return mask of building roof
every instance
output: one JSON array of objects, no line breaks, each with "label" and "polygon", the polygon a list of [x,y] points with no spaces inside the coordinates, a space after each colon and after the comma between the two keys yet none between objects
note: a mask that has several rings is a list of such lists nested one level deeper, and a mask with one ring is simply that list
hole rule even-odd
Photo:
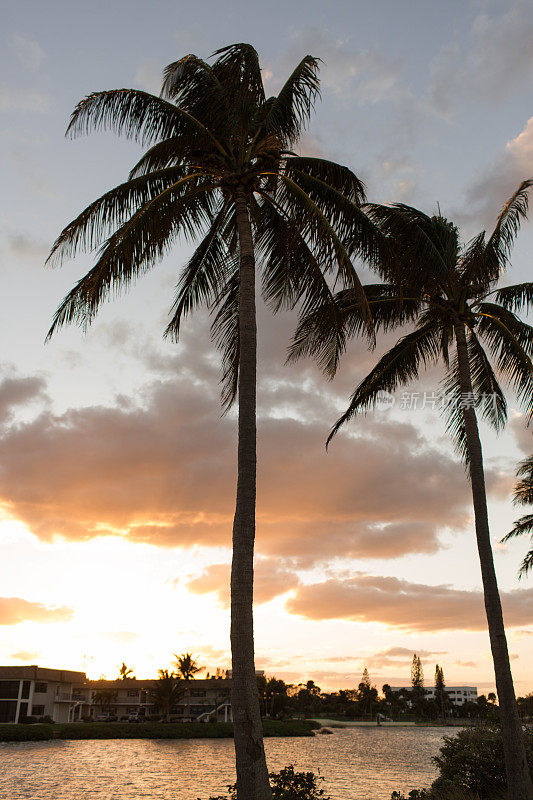
[{"label": "building roof", "polygon": [[0,679],[11,680],[28,680],[51,681],[70,683],[84,683],[86,680],[86,674],[82,672],[67,670],[62,670],[46,668],[34,665],[24,666],[0,666]]}]

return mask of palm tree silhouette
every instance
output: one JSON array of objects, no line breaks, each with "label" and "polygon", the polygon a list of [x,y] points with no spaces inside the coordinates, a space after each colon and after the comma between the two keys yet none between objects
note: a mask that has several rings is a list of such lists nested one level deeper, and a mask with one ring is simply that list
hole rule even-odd
[{"label": "palm tree silhouette", "polygon": [[[485,604],[499,703],[510,800],[532,800],[533,793],[515,695],[490,537],[481,442],[478,429],[477,412],[498,431],[504,426],[507,417],[505,396],[490,361],[512,387],[527,410],[528,421],[533,413],[533,328],[522,321],[515,313],[533,306],[533,283],[497,288],[498,281],[509,262],[512,246],[528,207],[528,193],[533,180],[524,180],[502,209],[491,236],[481,232],[468,245],[462,246],[457,227],[440,215],[430,217],[416,209],[402,204],[368,206],[369,215],[396,246],[399,284],[374,284],[365,288],[375,326],[384,330],[415,320],[415,330],[402,337],[380,360],[354,391],[348,409],[333,426],[328,443],[342,425],[358,412],[372,408],[383,392],[389,393],[419,377],[421,369],[441,362],[447,371],[443,386],[448,430],[468,470],[471,482],[477,544],[481,568]],[[309,353],[320,359],[325,369],[333,374],[336,368],[338,332],[330,333],[322,315],[316,311],[300,321],[289,356],[293,359]],[[359,333],[365,324],[352,292],[344,289],[336,297],[345,337]],[[450,360],[450,347],[455,345],[455,354]]]},{"label": "palm tree silhouette", "polygon": [[[533,456],[530,456],[520,463],[517,472],[517,481],[514,491],[514,503],[525,506],[533,504]],[[512,530],[500,541],[505,542],[512,538],[523,535],[533,535],[533,514],[526,514],[515,521]],[[519,577],[526,575],[533,566],[533,546],[525,556],[520,567],[519,573]]]},{"label": "palm tree silhouette", "polygon": [[119,676],[118,676],[120,680],[126,680],[134,678],[133,669],[130,668],[123,662],[119,669]]},{"label": "palm tree silhouette", "polygon": [[186,681],[194,680],[196,674],[204,670],[205,668],[199,666],[197,662],[190,653],[184,653],[180,655],[174,654],[177,673],[177,675]]},{"label": "palm tree silhouette", "polygon": [[152,700],[157,709],[163,713],[166,722],[170,722],[170,717],[172,706],[183,696],[183,692],[180,687],[177,677],[166,669],[160,669],[158,672],[158,680],[154,681],[147,693]]},{"label": "palm tree silhouette", "polygon": [[232,697],[239,800],[267,800],[271,797],[264,751],[254,663],[252,602],[256,485],[256,324],[255,291],[256,259],[261,267],[263,297],[273,310],[298,304],[305,313],[321,306],[335,329],[336,310],[326,273],[341,286],[349,286],[360,301],[365,328],[372,328],[366,300],[349,256],[356,255],[375,261],[381,240],[375,226],[358,206],[364,198],[364,186],[349,169],[323,159],[297,156],[292,151],[319,95],[318,60],[309,55],[302,59],[276,97],[266,97],[257,53],[251,45],[240,43],[217,50],[212,65],[191,54],[167,66],[160,98],[138,90],[122,89],[93,93],[77,104],[67,131],[73,136],[108,127],[150,147],[132,170],[128,180],[96,200],[61,232],[48,259],[54,263],[100,244],[96,265],[70,290],[56,312],[49,336],[66,323],[90,324],[103,301],[149,270],[180,235],[189,240],[201,239],[179,279],[167,334],[177,340],[183,318],[203,303],[213,312],[212,334],[223,355],[223,401],[226,407],[238,396],[238,471],[231,582]]}]

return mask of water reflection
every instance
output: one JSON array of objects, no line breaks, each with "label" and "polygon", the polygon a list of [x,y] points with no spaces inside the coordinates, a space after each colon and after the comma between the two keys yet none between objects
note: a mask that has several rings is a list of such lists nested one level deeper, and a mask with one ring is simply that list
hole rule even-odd
[{"label": "water reflection", "polygon": [[[225,794],[226,786],[233,781],[233,741],[220,740],[155,740],[64,741],[0,744],[0,800],[140,800],[145,797],[154,800],[207,800],[210,794]],[[291,762],[300,770],[319,770],[326,780],[323,787],[333,800],[389,800],[392,789],[408,790],[430,784],[436,774],[430,757],[438,753],[443,735],[452,735],[457,729],[435,728],[354,728],[335,731],[333,735],[308,738],[266,739],[265,744],[270,770],[278,770]]]}]

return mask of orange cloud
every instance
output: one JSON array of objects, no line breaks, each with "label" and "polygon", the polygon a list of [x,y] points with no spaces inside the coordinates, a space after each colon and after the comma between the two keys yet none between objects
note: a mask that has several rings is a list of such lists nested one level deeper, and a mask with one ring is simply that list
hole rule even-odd
[{"label": "orange cloud", "polygon": [[[204,364],[192,382],[189,366],[173,380],[155,381],[146,388],[137,407],[119,398],[115,406],[72,409],[59,416],[46,409],[34,420],[7,427],[0,437],[1,501],[14,518],[24,521],[39,538],[50,539],[55,535],[81,540],[108,533],[126,535],[132,540],[164,546],[230,546],[235,482],[235,420],[230,416],[221,418],[216,386]],[[324,439],[332,413],[330,396],[316,393],[314,383],[305,392],[294,382],[274,381],[262,390],[263,409],[259,417],[258,553],[295,559],[303,566],[340,555],[349,558],[394,558],[409,553],[435,553],[440,547],[438,532],[441,527],[463,528],[470,519],[470,503],[464,473],[454,460],[424,441],[413,425],[370,416],[360,419],[325,452]],[[288,407],[295,416],[273,417],[272,413]],[[495,484],[490,470],[487,476],[489,487]]]},{"label": "orange cloud", "polygon": [[11,597],[6,598],[0,598],[0,625],[15,625],[22,622],[29,621],[43,623],[47,623],[62,622],[70,620],[73,614],[73,610],[67,607],[52,607],[44,605],[40,603],[27,601],[21,598]]},{"label": "orange cloud", "polygon": [[[261,559],[256,562],[254,570],[254,603],[259,604],[268,602],[277,596],[285,593],[299,585],[300,581],[296,573],[271,559]],[[189,581],[186,585],[189,590],[196,594],[216,593],[221,604],[227,608],[230,604],[230,564],[215,564],[210,566],[198,577]]]},{"label": "orange cloud", "polygon": [[[459,590],[445,585],[435,586],[413,583],[393,577],[385,577],[363,574],[358,574],[348,579],[334,579],[298,587],[294,596],[287,601],[286,607],[289,612],[312,620],[339,619],[386,624],[405,631],[463,630],[474,631],[486,629],[482,592]],[[501,592],[505,620],[508,627],[522,626],[533,622],[533,589]]]}]

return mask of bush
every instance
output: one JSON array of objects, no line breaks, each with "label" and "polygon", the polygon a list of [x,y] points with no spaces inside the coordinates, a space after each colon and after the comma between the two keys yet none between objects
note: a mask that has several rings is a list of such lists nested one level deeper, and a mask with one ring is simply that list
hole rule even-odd
[{"label": "bush", "polygon": [[[313,772],[295,772],[293,764],[282,769],[279,773],[270,773],[269,778],[271,783],[273,800],[331,800],[325,794],[324,790],[319,787],[317,782],[324,779],[316,776]],[[236,799],[236,786],[228,786],[229,800],[237,800]],[[209,800],[228,800],[225,796],[210,797]]]},{"label": "bush", "polygon": [[[506,789],[504,758],[501,730],[497,728],[465,728],[453,737],[444,737],[444,743],[438,756],[434,759],[441,773],[432,786],[433,792],[450,792],[456,789],[468,791],[478,795],[480,800],[491,800],[502,797]],[[531,770],[533,767],[533,733],[528,732],[524,734],[527,758]]]}]

